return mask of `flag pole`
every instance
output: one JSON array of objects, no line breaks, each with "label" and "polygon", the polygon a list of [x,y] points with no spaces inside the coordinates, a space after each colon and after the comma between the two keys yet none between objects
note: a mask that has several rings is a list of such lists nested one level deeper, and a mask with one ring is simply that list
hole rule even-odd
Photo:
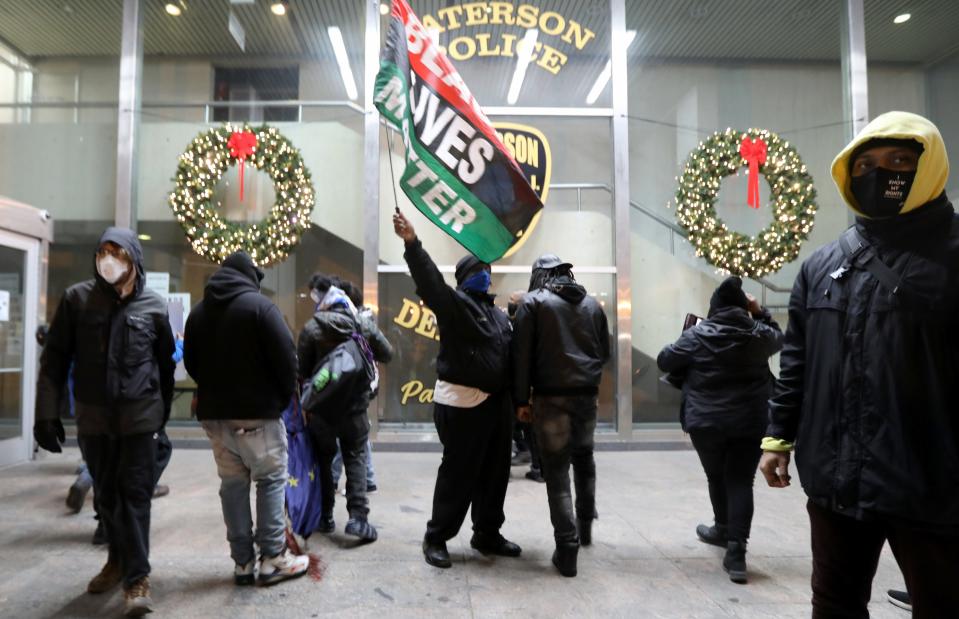
[{"label": "flag pole", "polygon": [[400,212],[398,205],[398,197],[396,189],[396,183],[392,160],[393,150],[393,144],[391,126],[386,122],[387,135],[389,151],[389,165],[391,176],[391,184],[393,191],[395,212],[399,214]]}]

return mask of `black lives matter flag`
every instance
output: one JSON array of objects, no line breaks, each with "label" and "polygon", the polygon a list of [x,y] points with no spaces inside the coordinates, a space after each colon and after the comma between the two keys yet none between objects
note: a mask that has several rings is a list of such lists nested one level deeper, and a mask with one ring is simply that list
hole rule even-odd
[{"label": "black lives matter flag", "polygon": [[406,167],[399,184],[413,204],[433,222],[483,262],[490,263],[500,258],[530,233],[543,206],[518,165],[501,141],[469,89],[447,58],[436,46],[405,0],[393,0],[390,25],[375,86],[375,104],[385,118],[401,129],[406,150]]}]

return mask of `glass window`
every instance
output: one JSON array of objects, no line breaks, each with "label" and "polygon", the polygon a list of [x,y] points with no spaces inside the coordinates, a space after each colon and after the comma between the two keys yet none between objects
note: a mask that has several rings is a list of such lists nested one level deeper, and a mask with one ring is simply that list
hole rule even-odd
[{"label": "glass window", "polygon": [[0,194],[52,213],[56,243],[51,246],[48,313],[50,318],[65,287],[92,276],[93,250],[101,231],[114,220],[116,187],[117,110],[122,3],[65,2],[61,3],[41,3],[0,0]]},{"label": "glass window", "polygon": [[[178,158],[197,134],[227,122],[273,125],[297,147],[312,177],[316,199],[311,226],[287,260],[268,269],[261,290],[277,304],[295,337],[313,313],[306,285],[314,271],[333,273],[362,285],[363,209],[363,99],[365,3],[348,0],[301,0],[289,3],[286,13],[280,16],[271,11],[271,3],[188,2],[178,16],[168,14],[161,3],[148,3],[145,17],[143,99],[137,159],[137,202],[138,228],[149,271],[169,274],[169,293],[189,307],[201,300],[205,283],[218,266],[193,252],[168,203]],[[276,202],[276,188],[268,175],[247,164],[244,173],[244,198],[240,199],[239,166],[233,166],[219,179],[215,193],[219,213],[232,223],[252,224],[265,218]],[[187,419],[193,384],[181,370],[173,419]]]},{"label": "glass window", "polygon": [[[612,140],[609,116],[510,115],[509,106],[550,108],[610,106],[611,98],[604,69],[609,57],[609,9],[607,0],[574,3],[543,0],[531,3],[456,3],[415,1],[411,4],[484,108],[499,108],[489,118],[536,189],[541,189],[546,207],[535,229],[515,252],[494,264],[492,288],[504,310],[510,291],[527,289],[531,264],[543,253],[554,253],[574,264],[577,279],[606,306],[611,330],[615,328],[615,276]],[[431,391],[436,380],[435,361],[438,345],[430,311],[421,305],[411,278],[405,272],[402,242],[393,234],[391,216],[397,205],[410,219],[428,252],[453,286],[452,267],[466,251],[415,209],[398,186],[406,164],[401,137],[385,129],[381,132],[379,236],[380,240],[379,324],[398,350],[397,360],[384,369],[378,404],[379,419],[387,424],[432,424]],[[608,365],[601,389],[599,422],[609,429],[615,422],[615,361]],[[515,47],[525,36],[535,36],[534,57],[512,98],[509,91],[518,63]],[[547,61],[555,53],[562,53],[562,64],[552,68]],[[590,93],[597,81],[603,86],[591,98]]]},{"label": "glass window", "polygon": [[[774,289],[789,289],[802,260],[816,248],[835,238],[848,223],[848,212],[834,189],[827,167],[845,143],[849,126],[844,121],[840,59],[840,3],[818,0],[758,11],[754,3],[677,3],[666,0],[627,0],[626,30],[637,32],[628,50],[630,177],[632,243],[633,413],[635,422],[677,422],[679,392],[660,382],[655,360],[660,348],[679,337],[686,312],[705,315],[711,293],[723,275],[694,254],[675,223],[674,196],[678,177],[688,156],[710,134],[730,127],[743,131],[753,127],[771,130],[788,140],[800,154],[816,184],[819,208],[814,229],[797,260],[768,278],[771,288],[747,280],[746,289],[766,301],[785,327],[783,310],[789,296]],[[753,235],[771,222],[771,210],[751,210],[746,203],[747,178],[744,171],[724,179],[717,203],[718,215],[733,229]],[[769,194],[767,183],[760,182],[761,202],[766,205]]]}]

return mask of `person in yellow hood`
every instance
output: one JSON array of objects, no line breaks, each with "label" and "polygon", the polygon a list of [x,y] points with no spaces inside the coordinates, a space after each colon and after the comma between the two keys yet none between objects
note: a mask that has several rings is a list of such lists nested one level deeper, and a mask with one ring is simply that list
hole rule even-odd
[{"label": "person in yellow hood", "polygon": [[959,463],[959,268],[959,220],[944,191],[949,173],[945,144],[933,122],[914,114],[892,111],[873,120],[834,160],[831,171],[840,194],[857,215],[855,224],[834,241],[819,249],[803,263],[792,291],[780,377],[774,390],[760,468],[770,487],[788,487],[790,452],[795,448],[797,469],[808,500],[813,556],[812,595],[813,617],[867,617],[872,581],[884,543],[888,541],[903,572],[916,617],[946,617],[959,612]]}]

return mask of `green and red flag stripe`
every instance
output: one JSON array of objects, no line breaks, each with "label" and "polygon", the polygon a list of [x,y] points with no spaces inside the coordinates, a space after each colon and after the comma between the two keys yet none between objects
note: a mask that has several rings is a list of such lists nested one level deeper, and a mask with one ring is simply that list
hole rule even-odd
[{"label": "green and red flag stripe", "polygon": [[417,209],[479,259],[489,264],[500,258],[531,232],[543,205],[516,162],[502,143],[474,97],[454,67],[433,41],[405,0],[393,0],[390,25],[375,85],[374,103],[384,117],[401,130],[406,151],[406,166],[399,185]]}]

